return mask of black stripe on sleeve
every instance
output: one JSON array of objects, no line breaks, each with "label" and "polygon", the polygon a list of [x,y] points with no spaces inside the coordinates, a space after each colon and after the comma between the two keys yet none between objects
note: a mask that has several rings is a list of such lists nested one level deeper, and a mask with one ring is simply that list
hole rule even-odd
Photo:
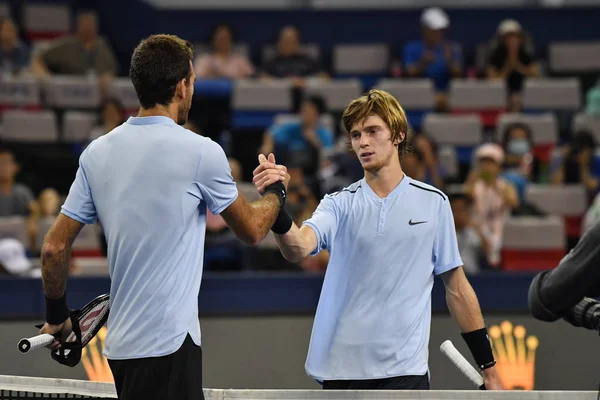
[{"label": "black stripe on sleeve", "polygon": [[408,183],[412,186],[413,186],[422,190],[430,192],[435,193],[441,196],[444,201],[446,201],[446,198],[443,193],[437,190],[432,189],[421,186],[416,184],[412,182]]}]

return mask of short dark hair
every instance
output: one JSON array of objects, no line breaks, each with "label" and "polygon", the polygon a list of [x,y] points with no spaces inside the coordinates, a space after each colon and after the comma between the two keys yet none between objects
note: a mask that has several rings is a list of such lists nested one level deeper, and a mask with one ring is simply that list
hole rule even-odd
[{"label": "short dark hair", "polygon": [[309,103],[313,105],[317,110],[318,114],[321,115],[325,114],[327,111],[327,107],[325,99],[321,96],[317,95],[312,95],[307,97],[304,101],[305,103]]},{"label": "short dark hair", "polygon": [[191,73],[190,62],[193,58],[193,47],[191,43],[173,35],[159,34],[152,35],[141,41],[134,51],[131,62],[130,77],[135,88],[141,106],[146,109],[160,105],[167,106],[172,102],[175,92],[176,85],[182,80],[191,80]]}]

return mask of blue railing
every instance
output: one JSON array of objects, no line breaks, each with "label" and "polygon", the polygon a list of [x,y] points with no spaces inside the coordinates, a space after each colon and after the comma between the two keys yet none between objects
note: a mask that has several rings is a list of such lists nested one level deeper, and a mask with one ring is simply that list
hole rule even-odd
[{"label": "blue railing", "polygon": [[[230,314],[244,315],[255,314],[313,314],[319,298],[323,277],[319,275],[306,275],[299,273],[254,273],[252,274],[205,274],[200,290],[199,303],[201,315]],[[485,312],[514,311],[527,312],[527,293],[533,274],[490,273],[470,277],[470,281],[476,292],[482,308]],[[25,318],[38,318],[44,315],[44,299],[41,281],[36,279],[2,278],[0,282],[0,319]],[[70,307],[80,307],[97,295],[110,292],[110,278],[92,277],[74,277],[68,281],[68,297]],[[434,312],[446,312],[445,293],[442,281],[436,278],[432,296],[432,304]]]}]

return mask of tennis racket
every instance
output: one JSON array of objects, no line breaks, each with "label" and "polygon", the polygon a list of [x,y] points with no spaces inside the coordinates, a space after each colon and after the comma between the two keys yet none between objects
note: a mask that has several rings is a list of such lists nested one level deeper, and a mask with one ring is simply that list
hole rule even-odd
[{"label": "tennis racket", "polygon": [[442,343],[440,347],[440,351],[449,358],[452,363],[468,378],[471,383],[472,383],[481,390],[486,390],[484,383],[483,378],[475,369],[455,347],[450,340],[447,340]]},{"label": "tennis racket", "polygon": [[[96,298],[87,304],[82,309],[72,311],[70,315],[73,326],[73,331],[68,337],[65,343],[73,343],[78,342],[78,335],[80,343],[76,343],[82,348],[85,347],[94,336],[95,336],[105,323],[109,315],[110,303],[110,297],[107,293]],[[33,337],[21,339],[18,344],[18,349],[23,355],[33,350],[40,349],[52,344],[56,337],[49,334],[41,334]],[[44,325],[37,325],[36,327],[40,328]]]}]

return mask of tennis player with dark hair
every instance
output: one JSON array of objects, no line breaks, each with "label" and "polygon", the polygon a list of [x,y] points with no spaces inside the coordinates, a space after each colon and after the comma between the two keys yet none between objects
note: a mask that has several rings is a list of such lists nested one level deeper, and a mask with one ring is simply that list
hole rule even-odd
[{"label": "tennis player with dark hair", "polygon": [[[400,157],[407,147],[408,124],[404,111],[394,97],[384,91],[372,90],[367,94],[351,102],[343,114],[343,125],[349,133],[349,141],[364,170],[364,178],[337,193],[325,196],[312,216],[299,227],[293,224],[285,210],[281,211],[273,228],[280,249],[285,258],[294,262],[328,249],[330,257],[315,318],[306,365],[307,374],[323,383],[324,389],[346,389],[429,390],[428,361],[428,348],[431,320],[431,293],[435,275],[441,275],[445,284],[447,304],[484,376],[485,384],[490,391],[501,388],[490,343],[476,296],[464,273],[459,252],[451,208],[446,195],[438,189],[410,178],[401,170]],[[271,181],[261,177],[269,171],[264,156],[260,155],[261,164],[255,171],[255,184],[261,193]]]},{"label": "tennis player with dark hair", "polygon": [[269,178],[273,183],[261,200],[249,204],[238,192],[225,153],[217,143],[183,128],[191,105],[195,78],[191,62],[193,54],[191,45],[178,37],[169,35],[153,35],[142,41],[136,48],[132,56],[130,73],[141,107],[137,117],[131,117],[125,123],[92,142],[81,155],[77,173],[60,215],[44,240],[42,252],[42,273],[46,302],[46,323],[40,332],[60,335],[64,339],[71,329],[66,294],[67,267],[72,243],[83,225],[101,221],[107,239],[109,272],[111,277],[110,308],[105,348],[120,399],[195,399],[203,399],[202,382],[202,358],[198,312],[198,296],[202,274],[207,206],[213,214],[220,214],[240,239],[250,244],[256,244],[265,237],[276,218],[284,199],[288,176],[285,169],[270,163]]}]

